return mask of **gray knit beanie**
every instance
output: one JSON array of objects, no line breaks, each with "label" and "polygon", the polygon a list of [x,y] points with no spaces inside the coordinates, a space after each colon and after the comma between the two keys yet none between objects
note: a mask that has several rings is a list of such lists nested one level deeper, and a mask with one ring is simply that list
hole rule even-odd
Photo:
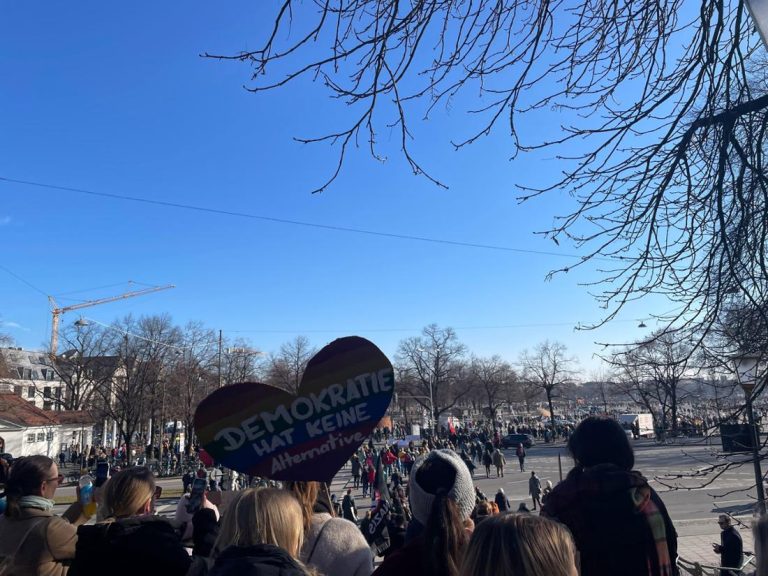
[{"label": "gray knit beanie", "polygon": [[438,459],[451,465],[455,470],[455,482],[446,496],[456,504],[462,519],[469,518],[475,506],[475,495],[471,473],[458,454],[452,450],[444,449],[431,451],[423,457],[417,459],[412,468],[409,484],[409,497],[412,514],[421,525],[425,527],[430,515],[435,496],[425,491],[417,482],[418,470],[425,461]]}]

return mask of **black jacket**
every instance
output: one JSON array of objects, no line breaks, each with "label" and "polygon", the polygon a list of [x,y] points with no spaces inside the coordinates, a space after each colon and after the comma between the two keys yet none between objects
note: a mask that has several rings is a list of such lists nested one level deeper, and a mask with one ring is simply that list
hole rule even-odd
[{"label": "black jacket", "polygon": [[258,544],[247,547],[241,547],[231,546],[227,548],[220,554],[207,576],[306,576],[308,572],[284,550],[274,545]]},{"label": "black jacket", "polygon": [[721,535],[721,566],[726,567],[740,567],[743,559],[743,545],[741,536],[733,526],[730,526],[726,529],[722,530]]},{"label": "black jacket", "polygon": [[68,572],[69,576],[101,576],[106,573],[112,576],[134,576],[150,572],[167,576],[185,576],[191,561],[180,540],[180,535],[169,522],[162,518],[153,516],[142,516],[91,525],[79,526],[75,558]]}]

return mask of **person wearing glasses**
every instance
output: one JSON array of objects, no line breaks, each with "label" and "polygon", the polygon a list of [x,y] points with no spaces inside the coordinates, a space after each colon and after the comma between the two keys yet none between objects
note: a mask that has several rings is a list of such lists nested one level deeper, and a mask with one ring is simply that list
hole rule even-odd
[{"label": "person wearing glasses", "polygon": [[36,455],[14,460],[5,487],[6,508],[4,516],[0,518],[0,572],[13,574],[17,576],[64,576],[67,572],[69,563],[75,556],[77,536],[77,526],[87,521],[78,502],[69,507],[61,518],[53,514],[55,492],[63,480],[54,461],[46,456]]},{"label": "person wearing glasses", "polygon": [[[714,552],[721,556],[721,567],[740,568],[743,560],[743,545],[741,536],[734,526],[732,526],[730,517],[723,514],[718,516],[718,523],[721,529],[720,544],[713,543]],[[737,576],[743,574],[738,570],[721,570],[722,576]]]}]

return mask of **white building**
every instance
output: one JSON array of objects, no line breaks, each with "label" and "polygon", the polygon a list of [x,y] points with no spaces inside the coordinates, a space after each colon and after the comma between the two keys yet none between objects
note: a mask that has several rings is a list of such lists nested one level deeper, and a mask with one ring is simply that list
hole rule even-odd
[{"label": "white building", "polygon": [[51,366],[49,360],[44,353],[36,351],[30,351],[19,348],[0,348],[0,392],[10,391],[34,404],[38,408],[45,410],[61,410],[65,391],[64,384]]},{"label": "white building", "polygon": [[38,408],[32,403],[12,392],[0,392],[0,452],[11,453],[14,458],[39,454],[57,458],[59,453],[74,445],[81,451],[92,443],[93,418],[86,412],[64,412],[46,411]]}]

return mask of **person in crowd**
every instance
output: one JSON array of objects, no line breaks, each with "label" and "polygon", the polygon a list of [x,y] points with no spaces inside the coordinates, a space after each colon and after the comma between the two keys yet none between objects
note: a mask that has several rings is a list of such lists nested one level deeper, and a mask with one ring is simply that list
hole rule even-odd
[{"label": "person in crowd", "polygon": [[524,445],[521,443],[519,443],[516,449],[516,454],[518,458],[521,473],[525,471],[525,465],[526,451]]},{"label": "person in crowd", "polygon": [[342,509],[343,518],[357,524],[358,519],[357,516],[357,509],[354,498],[352,495],[352,489],[347,489],[347,492],[343,499],[341,507]]},{"label": "person in crowd", "polygon": [[376,501],[376,494],[377,490],[376,481],[376,472],[373,464],[372,463],[368,465],[367,472],[368,485],[369,489],[369,494],[372,501]]},{"label": "person in crowd", "polygon": [[547,480],[545,484],[545,486],[542,492],[541,501],[542,505],[545,503],[549,495],[552,491],[553,489],[553,485],[551,481]]},{"label": "person in crowd", "polygon": [[484,500],[477,503],[471,517],[475,525],[476,525],[490,516],[493,515],[493,507],[491,503],[486,500]]},{"label": "person in crowd", "polygon": [[405,536],[406,532],[405,527],[405,520],[404,516],[395,513],[390,519],[388,526],[389,542],[389,546],[384,554],[384,558],[395,552],[404,546],[405,542]]},{"label": "person in crowd", "polygon": [[496,477],[504,477],[504,467],[506,463],[506,460],[504,455],[499,448],[495,448],[492,457],[493,463],[496,469]]},{"label": "person in crowd", "polygon": [[624,576],[667,576],[676,574],[677,535],[663,502],[639,472],[633,471],[634,455],[626,434],[621,426],[613,419],[605,417],[588,417],[581,422],[568,440],[568,449],[576,464],[564,480],[548,495],[541,514],[564,523],[571,531],[580,557],[581,576],[604,576],[620,574]]},{"label": "person in crowd", "polygon": [[[721,530],[720,539],[720,544],[713,544],[714,553],[721,555],[721,560],[720,564],[722,567],[737,568],[741,567],[743,560],[743,547],[742,538],[738,531],[731,523],[731,519],[728,515],[722,514],[718,516],[718,524]],[[738,570],[721,570],[722,576],[739,576],[742,572]]]},{"label": "person in crowd", "polygon": [[[184,493],[179,500],[175,511],[174,520],[181,528],[182,534],[182,541],[186,543],[191,543],[193,534],[193,524],[192,520],[197,510],[190,510],[190,493]],[[208,509],[212,511],[216,522],[220,521],[220,514],[217,506],[208,500],[207,496],[207,492],[204,492],[201,500],[199,509]]]},{"label": "person in crowd", "polygon": [[67,574],[68,564],[75,556],[77,537],[77,526],[87,521],[79,503],[74,504],[60,517],[53,515],[55,493],[63,479],[54,460],[42,455],[15,458],[9,471],[5,486],[6,506],[4,516],[0,518],[0,567],[15,576],[63,576]]},{"label": "person in crowd", "polygon": [[471,537],[461,571],[461,576],[578,576],[575,560],[575,549],[570,533],[563,525],[538,516],[527,514],[508,514],[489,518],[476,527]]},{"label": "person in crowd", "polygon": [[210,491],[214,492],[217,491],[221,491],[221,482],[223,477],[223,473],[220,466],[213,466],[208,474],[209,486]]},{"label": "person in crowd", "polygon": [[531,511],[527,506],[525,502],[521,502],[518,507],[517,512],[519,514],[529,514],[532,512]]},{"label": "person in crowd", "polygon": [[334,517],[330,505],[327,486],[318,482],[285,482],[283,486],[297,498],[301,506],[303,522],[304,540],[299,557],[304,564],[316,569],[322,574],[337,576],[369,576],[373,571],[373,559],[369,545],[356,525],[348,520]]},{"label": "person in crowd", "polygon": [[303,543],[303,517],[301,507],[295,497],[286,491],[273,488],[250,488],[237,493],[230,503],[223,517],[221,528],[212,552],[213,565],[208,576],[309,576],[314,573],[305,567],[297,557]]},{"label": "person in crowd", "polygon": [[494,500],[498,507],[499,513],[502,513],[510,510],[511,506],[509,500],[506,495],[503,489],[501,486],[495,495]]},{"label": "person in crowd", "polygon": [[541,507],[541,497],[542,491],[541,480],[536,476],[536,472],[532,471],[528,482],[529,486],[529,495],[531,496],[533,504],[533,509],[536,510],[537,506]]},{"label": "person in crowd", "polygon": [[362,494],[364,498],[368,495],[369,485],[368,474],[367,467],[362,470],[362,478],[361,476],[362,484]]},{"label": "person in crowd", "polygon": [[115,473],[102,488],[101,497],[102,501],[98,514],[101,521],[94,525],[79,526],[75,559],[70,568],[69,576],[102,576],[107,565],[110,576],[134,576],[143,572],[151,565],[153,572],[167,576],[185,576],[190,565],[190,557],[181,542],[180,536],[167,520],[153,515],[154,507],[155,479],[151,471],[143,467],[130,467]]},{"label": "person in crowd", "polygon": [[471,475],[458,454],[449,449],[435,449],[415,462],[409,486],[411,511],[417,524],[422,527],[421,533],[409,540],[403,548],[386,558],[376,571],[374,576],[458,576],[466,544],[473,525],[470,516],[475,506],[475,496]]},{"label": "person in crowd", "polygon": [[462,450],[460,455],[462,460],[465,464],[470,472],[470,475],[474,473],[475,466],[470,455],[466,450]]},{"label": "person in crowd", "polygon": [[353,454],[351,458],[351,472],[353,480],[353,487],[356,489],[360,487],[361,469],[361,465],[360,460],[357,454]]},{"label": "person in crowd", "polygon": [[485,468],[486,474],[486,478],[490,478],[491,466],[493,462],[492,453],[490,450],[484,450],[482,457],[482,462]]}]

